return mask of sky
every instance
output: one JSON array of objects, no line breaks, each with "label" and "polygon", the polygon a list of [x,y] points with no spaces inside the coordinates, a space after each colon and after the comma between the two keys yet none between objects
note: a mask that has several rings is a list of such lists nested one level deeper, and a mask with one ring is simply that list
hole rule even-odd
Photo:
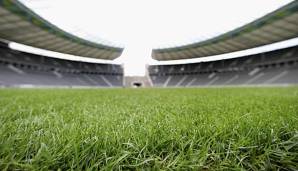
[{"label": "sky", "polygon": [[115,60],[116,63],[123,63],[125,68],[125,75],[144,75],[146,64],[157,63],[151,57],[151,52],[152,48],[174,47],[183,45],[208,39],[234,29],[252,21],[290,2],[292,0],[227,0],[223,1],[215,0],[20,0],[27,6],[47,20],[64,30],[86,39],[112,46],[124,47],[125,49],[121,57]]}]

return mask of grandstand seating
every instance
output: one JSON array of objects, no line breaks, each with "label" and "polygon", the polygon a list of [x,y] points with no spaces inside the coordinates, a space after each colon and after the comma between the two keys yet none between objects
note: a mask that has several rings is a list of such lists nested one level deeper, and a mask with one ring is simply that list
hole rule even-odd
[{"label": "grandstand seating", "polygon": [[181,87],[204,86],[228,86],[251,85],[287,85],[298,84],[298,46],[282,49],[264,53],[229,59],[189,64],[167,65],[153,65],[149,66],[149,74],[154,86],[161,87]]},{"label": "grandstand seating", "polygon": [[69,87],[108,87],[118,87],[122,86],[123,74],[122,66],[111,64],[103,64],[91,63],[67,60],[54,58],[38,55],[18,51],[8,48],[5,44],[1,43],[0,46],[0,86],[14,86],[19,87],[30,86]]}]

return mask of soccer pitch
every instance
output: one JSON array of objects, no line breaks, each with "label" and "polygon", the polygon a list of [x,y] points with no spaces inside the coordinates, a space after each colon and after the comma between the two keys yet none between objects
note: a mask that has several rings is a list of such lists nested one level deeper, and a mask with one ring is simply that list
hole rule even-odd
[{"label": "soccer pitch", "polygon": [[289,87],[285,88],[219,88],[175,89],[32,89],[0,89],[0,170],[95,170],[124,170],[145,169],[156,170],[160,169],[167,170],[175,169],[180,170],[239,170],[243,169],[254,170],[274,170],[279,169],[296,170],[298,163],[298,87]]}]

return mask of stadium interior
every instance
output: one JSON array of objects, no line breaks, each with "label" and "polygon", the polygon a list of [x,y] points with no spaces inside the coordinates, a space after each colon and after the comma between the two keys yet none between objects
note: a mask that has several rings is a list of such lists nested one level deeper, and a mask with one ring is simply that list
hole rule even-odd
[{"label": "stadium interior", "polygon": [[[116,61],[123,55],[125,48],[79,36],[60,28],[25,5],[26,0],[0,0],[0,170],[204,170],[273,170],[298,171],[298,165],[298,53],[298,0],[294,0],[246,24],[215,36],[185,44],[178,44],[167,47],[151,48],[150,60],[155,61],[146,63],[144,76],[125,74],[125,65]],[[13,43],[59,54],[60,57],[13,48]],[[273,46],[285,42],[295,42],[281,47]],[[262,49],[268,47],[272,49],[246,53],[247,51]],[[163,27],[157,24],[148,29]],[[150,9],[149,17],[155,10]],[[118,18],[121,14],[113,11]],[[108,22],[120,22],[121,16],[118,21],[112,20]]]},{"label": "stadium interior", "polygon": [[[136,77],[134,81],[125,81],[123,67],[118,64],[96,64],[57,59],[13,50],[9,48],[6,42],[12,41],[48,50],[85,57],[111,60],[120,56],[123,50],[122,48],[93,43],[65,32],[42,18],[18,1],[1,1],[0,16],[1,16],[0,37],[4,40],[1,44],[1,72],[0,85],[6,87],[21,87],[40,86],[49,87],[53,86],[80,87],[134,87],[133,82],[140,82],[139,87],[183,87],[206,86],[269,85],[286,85],[297,84],[297,47],[291,47],[238,58],[186,64],[168,65],[147,65],[147,73],[144,78]],[[161,61],[176,60],[206,57],[254,48],[260,46],[298,37],[298,3],[294,1],[289,4],[258,19],[244,26],[205,41],[183,46],[159,49],[153,49],[152,58]]]}]

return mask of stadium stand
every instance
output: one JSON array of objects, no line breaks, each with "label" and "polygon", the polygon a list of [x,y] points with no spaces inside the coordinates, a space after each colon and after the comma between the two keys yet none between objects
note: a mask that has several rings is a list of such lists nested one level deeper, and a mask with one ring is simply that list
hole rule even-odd
[{"label": "stadium stand", "polygon": [[89,63],[55,58],[22,52],[16,50],[10,49],[6,43],[0,42],[0,86],[5,87],[45,87],[43,86],[50,87],[120,87],[123,83],[123,70],[121,65]]},{"label": "stadium stand", "polygon": [[148,68],[150,77],[154,86],[159,87],[181,87],[204,86],[227,86],[250,85],[289,85],[298,84],[298,46],[291,47],[258,54],[235,58],[189,64],[167,65],[152,65]]}]

